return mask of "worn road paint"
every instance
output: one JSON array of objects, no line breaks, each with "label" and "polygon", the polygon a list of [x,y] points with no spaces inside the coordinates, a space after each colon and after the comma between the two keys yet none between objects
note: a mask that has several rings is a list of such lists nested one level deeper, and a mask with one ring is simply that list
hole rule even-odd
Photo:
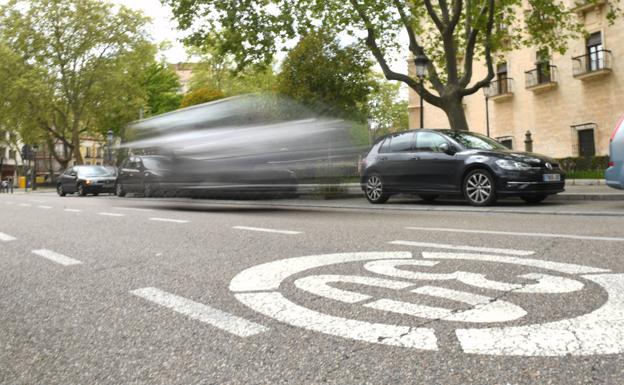
[{"label": "worn road paint", "polygon": [[355,303],[368,300],[372,298],[371,296],[335,288],[328,285],[328,283],[348,283],[399,290],[414,286],[414,282],[403,282],[379,278],[359,276],[337,275],[316,275],[298,279],[294,283],[297,288],[319,296],[347,303]]},{"label": "worn road paint", "polygon": [[64,209],[64,211],[69,212],[77,213],[82,212],[82,210],[76,209],[71,209],[67,208],[69,209]]},{"label": "worn road paint", "polygon": [[274,233],[293,235],[301,234],[303,233],[299,231],[283,230],[272,229],[262,228],[253,227],[241,226],[234,226],[233,229],[244,230],[263,232]]},{"label": "worn road paint", "polygon": [[211,307],[152,287],[134,290],[130,292],[132,294],[187,316],[192,319],[205,323],[232,334],[242,337],[248,337],[268,331],[268,328],[258,324]]},{"label": "worn road paint", "polygon": [[616,237],[587,236],[581,235],[565,234],[543,233],[517,232],[483,230],[468,229],[446,228],[409,227],[405,229],[414,230],[440,232],[454,232],[458,233],[481,234],[502,235],[515,236],[534,237],[555,238],[559,238],[581,240],[612,241],[624,242],[624,238]]},{"label": "worn road paint", "polygon": [[68,266],[82,264],[82,262],[78,260],[74,259],[47,249],[40,249],[38,250],[33,250],[32,253],[39,256],[64,266]]},{"label": "worn road paint", "polygon": [[54,208],[50,206],[40,205],[36,207],[39,207],[37,208],[46,209],[50,209]]},{"label": "worn road paint", "polygon": [[395,245],[412,246],[424,248],[433,248],[464,251],[479,252],[502,254],[521,256],[527,256],[532,255],[536,252],[532,251],[510,249],[492,248],[454,245],[433,243],[417,242],[397,240],[388,243]]},{"label": "worn road paint", "polygon": [[182,220],[163,218],[149,218],[149,220],[153,221],[164,222],[177,223],[181,224],[188,223],[190,222],[187,220]]},{"label": "worn road paint", "polygon": [[121,217],[125,216],[125,214],[115,213],[104,212],[100,212],[99,215],[106,216],[117,217]]},{"label": "worn road paint", "polygon": [[18,206],[27,207],[31,207],[31,204],[25,203],[21,203],[17,205],[20,205]]},{"label": "worn road paint", "polygon": [[0,233],[0,241],[3,242],[15,241],[17,239],[14,237],[4,233]]}]

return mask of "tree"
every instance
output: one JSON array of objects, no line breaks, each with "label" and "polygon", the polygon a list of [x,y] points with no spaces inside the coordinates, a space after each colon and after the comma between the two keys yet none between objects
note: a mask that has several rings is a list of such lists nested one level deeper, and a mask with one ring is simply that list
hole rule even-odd
[{"label": "tree", "polygon": [[171,69],[167,63],[160,61],[152,64],[146,69],[142,83],[147,95],[147,116],[162,114],[179,108],[182,96],[179,92],[181,86],[179,78],[175,72]]},{"label": "tree", "polygon": [[224,98],[225,96],[221,91],[209,88],[210,87],[202,87],[204,88],[199,88],[186,94],[183,98],[180,106],[182,108],[204,103]]},{"label": "tree", "polygon": [[[8,46],[21,60],[21,65],[25,72],[12,84],[13,108],[26,112],[25,116],[44,133],[51,152],[59,163],[64,166],[73,158],[80,165],[83,161],[79,148],[81,135],[87,132],[103,133],[113,126],[118,130],[123,120],[128,118],[128,111],[143,104],[137,81],[146,63],[152,63],[156,48],[149,40],[144,27],[148,20],[141,14],[122,6],[116,6],[96,0],[40,0],[35,2],[24,0],[11,0],[0,9],[0,33],[6,41]],[[60,154],[53,150],[57,141],[63,144],[64,151]]]},{"label": "tree", "polygon": [[364,50],[356,45],[341,47],[336,39],[327,33],[320,31],[315,31],[302,38],[296,46],[289,52],[284,61],[277,79],[279,92],[307,105],[312,106],[332,114],[362,120],[367,112],[366,102],[375,85],[371,70],[372,62],[367,58]]},{"label": "tree", "polygon": [[390,133],[408,129],[409,124],[408,119],[408,101],[400,99],[400,83],[393,83],[386,81],[380,80],[379,84],[369,98],[369,105],[371,125],[374,130],[374,134],[376,137]]},{"label": "tree", "polygon": [[[201,0],[160,0],[171,7],[181,29],[191,31],[188,42],[197,46],[210,46],[220,53],[234,55],[240,68],[256,63],[270,63],[279,47],[274,42],[284,42],[299,35],[304,35],[322,21],[323,26],[334,32],[345,32],[356,38],[361,37],[378,63],[387,79],[403,82],[420,94],[429,103],[444,110],[453,129],[464,130],[468,127],[462,104],[463,98],[477,92],[494,78],[494,62],[496,55],[522,45],[528,45],[564,52],[568,41],[583,32],[583,26],[574,12],[576,2],[557,0],[391,0],[386,2],[375,0],[267,0],[260,2],[252,0],[235,1]],[[409,39],[409,52],[415,56],[423,56],[428,59],[428,87],[424,86],[411,74],[394,70],[389,59],[400,51],[398,35],[405,32]],[[482,79],[473,79],[473,65],[477,59],[486,64],[487,73]],[[621,14],[620,0],[608,1],[610,21]],[[602,0],[584,0],[591,3],[598,3]],[[328,74],[333,68],[326,68]]]}]

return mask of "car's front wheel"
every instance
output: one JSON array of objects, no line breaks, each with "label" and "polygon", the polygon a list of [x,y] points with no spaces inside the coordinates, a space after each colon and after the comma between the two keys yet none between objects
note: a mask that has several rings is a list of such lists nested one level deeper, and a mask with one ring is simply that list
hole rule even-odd
[{"label": "car's front wheel", "polygon": [[370,203],[377,204],[385,203],[389,199],[389,195],[386,190],[382,179],[380,175],[376,174],[372,174],[367,177],[365,187],[365,194],[367,199]]},{"label": "car's front wheel", "polygon": [[472,206],[487,206],[495,203],[497,199],[496,189],[493,176],[487,170],[481,169],[477,169],[470,172],[464,179],[463,188],[464,196]]},{"label": "car's front wheel", "polygon": [[62,197],[66,196],[66,193],[63,188],[62,184],[58,184],[57,187],[57,194]]},{"label": "car's front wheel", "polygon": [[120,182],[116,184],[116,195],[119,197],[124,197],[126,194],[126,192],[123,187],[122,182],[121,184]]},{"label": "car's front wheel", "polygon": [[86,196],[87,193],[85,188],[83,184],[81,182],[77,187],[77,192],[79,196]]},{"label": "car's front wheel", "polygon": [[147,198],[155,196],[154,195],[154,190],[151,184],[149,183],[145,183],[143,187],[143,196]]},{"label": "car's front wheel", "polygon": [[538,194],[534,195],[524,195],[520,196],[521,199],[530,204],[536,204],[540,203],[546,199],[547,198],[547,194]]}]

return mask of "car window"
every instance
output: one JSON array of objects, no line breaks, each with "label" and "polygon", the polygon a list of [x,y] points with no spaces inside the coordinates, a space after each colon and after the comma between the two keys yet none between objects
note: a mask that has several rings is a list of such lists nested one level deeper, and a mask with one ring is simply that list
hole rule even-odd
[{"label": "car window", "polygon": [[390,141],[390,152],[406,152],[412,150],[412,145],[413,133],[410,132],[394,135],[393,135]]},{"label": "car window", "polygon": [[380,146],[378,152],[381,153],[385,153],[389,152],[390,138],[386,138]]},{"label": "car window", "polygon": [[78,173],[80,177],[95,177],[112,176],[111,170],[105,167],[101,166],[83,166],[78,169]]},{"label": "car window", "polygon": [[446,139],[442,136],[436,133],[432,132],[428,132],[418,132],[416,135],[416,151],[440,152],[444,152],[439,148],[442,143],[447,143]]}]

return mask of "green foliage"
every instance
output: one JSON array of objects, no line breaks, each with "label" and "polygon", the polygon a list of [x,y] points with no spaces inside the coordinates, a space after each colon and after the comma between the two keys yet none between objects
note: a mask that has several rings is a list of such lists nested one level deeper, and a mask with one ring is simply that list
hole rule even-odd
[{"label": "green foliage", "polygon": [[30,128],[32,132],[24,132],[25,136],[44,137],[52,149],[54,141],[61,141],[66,151],[62,154],[53,153],[57,160],[64,165],[74,157],[77,163],[83,163],[79,150],[80,136],[87,134],[103,134],[111,128],[118,133],[127,121],[136,118],[138,109],[146,102],[141,86],[144,71],[154,60],[156,48],[149,40],[145,27],[148,20],[140,13],[127,8],[96,0],[40,0],[35,2],[24,0],[11,0],[0,8],[0,33],[9,48],[20,60],[12,63],[2,56],[0,60],[8,65],[15,65],[18,76],[11,81],[10,93],[4,95],[15,113],[24,114],[20,126]]},{"label": "green foliage", "polygon": [[380,79],[379,84],[375,92],[371,95],[369,103],[371,125],[374,132],[374,136],[377,137],[393,132],[405,130],[409,129],[408,102],[400,99],[400,84],[387,82]]},{"label": "green foliage", "polygon": [[604,171],[608,168],[609,156],[594,156],[592,157],[573,157],[563,158],[558,160],[561,168],[567,173],[569,178],[573,178],[570,175],[577,178],[592,178],[597,175],[604,178]]},{"label": "green foliage", "polygon": [[172,111],[179,108],[183,96],[178,93],[181,86],[178,76],[165,62],[158,62],[150,65],[146,70],[143,76],[142,86],[145,90],[147,95],[147,107],[146,116],[156,115]]},{"label": "green foliage", "polygon": [[186,94],[182,99],[180,106],[182,108],[204,103],[224,98],[225,96],[221,91],[209,88],[210,87],[202,87],[204,88],[199,88]]},{"label": "green foliage", "polygon": [[278,92],[288,96],[304,104],[333,115],[342,116],[362,120],[367,111],[366,102],[375,85],[371,72],[372,62],[367,58],[365,48],[353,45],[342,48],[334,37],[326,33],[318,31],[311,33],[304,37],[300,41],[288,54],[282,65],[281,71],[278,76]]}]

